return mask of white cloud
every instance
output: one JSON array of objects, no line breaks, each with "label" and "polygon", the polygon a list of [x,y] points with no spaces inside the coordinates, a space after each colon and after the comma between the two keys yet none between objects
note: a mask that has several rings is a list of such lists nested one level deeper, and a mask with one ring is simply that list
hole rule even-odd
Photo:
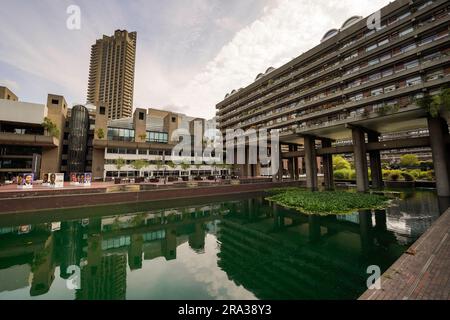
[{"label": "white cloud", "polygon": [[292,0],[282,0],[278,7],[268,10],[264,10],[264,16],[238,32],[230,42],[222,48],[215,58],[206,65],[203,71],[199,73],[183,88],[174,92],[171,103],[186,106],[186,112],[196,115],[210,117],[214,116],[216,104],[221,101],[226,93],[252,83],[258,73],[263,72],[270,66],[278,67],[318,44],[326,31],[332,28],[339,28],[346,19],[353,15],[360,15],[367,16],[387,4],[389,0],[376,0],[372,1],[350,0],[343,1],[333,0],[308,0],[304,1]]}]

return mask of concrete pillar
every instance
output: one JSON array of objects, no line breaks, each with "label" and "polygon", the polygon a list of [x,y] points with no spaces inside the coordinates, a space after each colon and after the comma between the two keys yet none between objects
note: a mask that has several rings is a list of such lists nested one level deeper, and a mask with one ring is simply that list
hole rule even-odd
[{"label": "concrete pillar", "polygon": [[294,158],[289,158],[288,161],[288,168],[290,176],[290,178],[294,180],[295,178],[295,173],[294,162]]},{"label": "concrete pillar", "polygon": [[368,171],[366,149],[365,138],[365,134],[361,128],[354,127],[352,130],[352,134],[354,154],[354,164],[356,172],[356,176],[357,190],[359,192],[366,192],[369,190],[369,186]]},{"label": "concrete pillar", "polygon": [[[327,190],[329,190],[334,189],[334,185],[333,166],[332,155],[330,154],[325,154],[327,155],[323,155],[323,163],[324,185]],[[322,148],[331,147],[331,140],[327,139],[323,139],[322,142]]]},{"label": "concrete pillar", "polygon": [[298,180],[299,180],[299,173],[300,175],[299,170],[300,172],[299,163],[299,159],[300,158],[296,157],[294,159],[294,167],[295,179]]},{"label": "concrete pillar", "polygon": [[[380,151],[369,151],[370,166],[371,172],[372,188],[379,189],[383,188],[383,180],[382,173],[381,158]],[[379,140],[379,134],[375,133],[369,133],[368,136],[368,142],[378,142]]]},{"label": "concrete pillar", "polygon": [[283,167],[282,155],[281,150],[281,144],[277,145],[279,146],[271,146],[271,157],[272,161],[271,162],[271,166],[272,166],[276,165],[275,161],[278,161],[278,168],[273,168],[275,167],[270,168],[273,170],[277,170],[272,174],[272,180],[273,182],[282,181]]},{"label": "concrete pillar", "polygon": [[436,183],[437,193],[439,197],[450,197],[450,180],[448,159],[447,158],[448,152],[445,139],[448,134],[448,127],[447,123],[444,119],[440,117],[434,118],[428,117],[428,126],[433,160],[436,179]]},{"label": "concrete pillar", "polygon": [[305,136],[304,139],[305,156],[306,178],[306,182],[307,188],[313,190],[317,190],[318,186],[317,171],[316,150],[315,145],[315,137],[311,136]]}]

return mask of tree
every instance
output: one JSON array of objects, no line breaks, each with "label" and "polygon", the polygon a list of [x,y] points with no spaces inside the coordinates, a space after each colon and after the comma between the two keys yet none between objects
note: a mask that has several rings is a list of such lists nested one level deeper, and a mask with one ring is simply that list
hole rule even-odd
[{"label": "tree", "polygon": [[350,170],[351,168],[350,162],[348,161],[343,157],[339,155],[335,155],[337,156],[333,156],[333,170],[337,170],[346,169]]},{"label": "tree", "polygon": [[131,164],[132,167],[137,171],[139,171],[139,176],[142,176],[142,174],[141,170],[147,166],[148,164],[149,163],[145,160],[142,159],[138,160],[134,160]]},{"label": "tree", "polygon": [[115,159],[114,164],[118,171],[118,175],[120,178],[120,173],[121,169],[125,166],[126,162],[123,158],[119,157],[120,158]]},{"label": "tree", "polygon": [[416,100],[416,104],[420,107],[425,110],[430,117],[435,118],[439,116],[441,112],[445,110],[450,111],[450,88],[442,88],[438,94],[432,96],[427,94],[423,97]]},{"label": "tree", "polygon": [[419,166],[420,163],[418,158],[417,155],[411,154],[404,154],[406,155],[402,155],[400,159],[400,163],[401,167],[415,167]]},{"label": "tree", "polygon": [[181,169],[184,171],[188,170],[191,166],[191,164],[187,162],[183,161],[180,165]]},{"label": "tree", "polygon": [[98,128],[100,129],[96,130],[96,134],[98,139],[100,139],[100,140],[104,138],[105,136],[104,130],[102,128]]},{"label": "tree", "polygon": [[57,138],[60,134],[60,130],[58,129],[57,125],[52,122],[48,117],[45,117],[43,123],[41,124],[44,128],[45,131],[50,135]]}]

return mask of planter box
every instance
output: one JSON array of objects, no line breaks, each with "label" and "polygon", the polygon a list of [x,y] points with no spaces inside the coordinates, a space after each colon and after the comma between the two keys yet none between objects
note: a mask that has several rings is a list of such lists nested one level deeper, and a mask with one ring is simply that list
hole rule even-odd
[{"label": "planter box", "polygon": [[190,181],[186,183],[188,187],[198,187],[198,182],[196,181]]},{"label": "planter box", "polygon": [[389,188],[414,188],[415,186],[415,181],[385,181],[385,186]]}]

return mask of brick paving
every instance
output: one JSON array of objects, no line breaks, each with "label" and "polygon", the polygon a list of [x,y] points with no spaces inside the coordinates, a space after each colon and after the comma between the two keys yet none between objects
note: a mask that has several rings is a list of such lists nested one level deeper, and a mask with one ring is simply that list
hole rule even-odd
[{"label": "brick paving", "polygon": [[363,300],[450,300],[450,208],[429,228],[426,233],[415,242],[381,277],[381,290],[368,290],[358,299]]}]

